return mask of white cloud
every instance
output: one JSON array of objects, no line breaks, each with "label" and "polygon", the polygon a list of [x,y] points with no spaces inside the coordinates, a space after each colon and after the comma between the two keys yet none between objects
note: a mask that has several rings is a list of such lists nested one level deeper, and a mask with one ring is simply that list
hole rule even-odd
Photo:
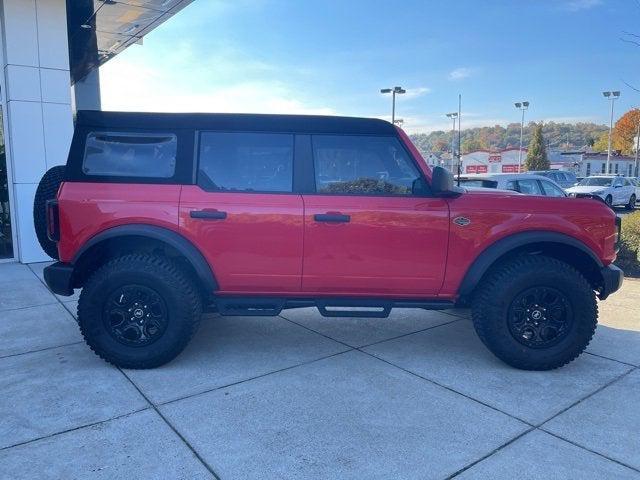
[{"label": "white cloud", "polygon": [[[240,66],[222,62],[218,63],[220,71],[201,69],[186,76],[174,72],[181,70],[175,63],[172,69],[145,65],[122,57],[109,62],[100,69],[102,102],[104,110],[176,112],[227,112],[250,113],[313,114],[327,115],[336,114],[334,109],[320,102],[312,104],[297,96],[295,89],[283,82],[274,80],[250,80],[251,76],[239,75],[237,70]],[[215,73],[224,71],[225,75],[231,73],[238,74],[236,82],[220,82]],[[248,70],[269,70],[269,66],[256,62],[248,65]]]},{"label": "white cloud", "polygon": [[598,6],[602,4],[602,0],[570,0],[564,5],[564,9],[574,12],[583,10],[587,10]]},{"label": "white cloud", "polygon": [[462,80],[471,76],[473,72],[471,68],[465,67],[459,67],[461,68],[457,68],[450,72],[448,76],[449,80],[453,81],[457,81]]},{"label": "white cloud", "polygon": [[429,93],[431,93],[431,89],[427,87],[418,87],[414,88],[407,88],[406,93],[397,97],[399,99],[403,100],[407,100],[419,97]]}]

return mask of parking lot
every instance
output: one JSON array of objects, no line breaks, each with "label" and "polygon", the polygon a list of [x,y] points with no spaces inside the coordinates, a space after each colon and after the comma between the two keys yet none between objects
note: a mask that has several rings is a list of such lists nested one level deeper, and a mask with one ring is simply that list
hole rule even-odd
[{"label": "parking lot", "polygon": [[0,273],[0,478],[133,478],[211,478],[234,479],[257,478],[640,478],[640,281],[627,279],[622,290],[600,305],[601,323],[587,353],[565,368],[549,372],[527,372],[511,369],[493,357],[478,341],[466,311],[437,312],[396,310],[389,319],[324,318],[311,309],[285,311],[280,317],[206,317],[195,339],[178,359],[158,370],[122,371],[102,362],[83,344],[74,321],[76,298],[56,297],[41,283],[43,264],[1,264]]}]

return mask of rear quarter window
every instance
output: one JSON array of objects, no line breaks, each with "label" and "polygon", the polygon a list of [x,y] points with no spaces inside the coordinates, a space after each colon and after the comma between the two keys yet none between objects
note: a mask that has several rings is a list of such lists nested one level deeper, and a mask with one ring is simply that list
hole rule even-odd
[{"label": "rear quarter window", "polygon": [[87,136],[82,166],[82,174],[89,176],[163,178],[169,178],[174,176],[176,168],[177,146],[177,138],[175,134],[169,133],[94,132],[90,132]]}]

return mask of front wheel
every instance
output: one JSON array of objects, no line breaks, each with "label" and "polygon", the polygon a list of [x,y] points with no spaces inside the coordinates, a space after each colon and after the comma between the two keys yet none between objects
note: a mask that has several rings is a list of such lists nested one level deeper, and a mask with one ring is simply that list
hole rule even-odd
[{"label": "front wheel", "polygon": [[604,201],[607,206],[612,207],[613,205],[613,200],[611,195],[607,195]]},{"label": "front wheel", "polygon": [[516,258],[501,265],[489,273],[477,290],[472,308],[472,315],[474,326],[481,340],[495,356],[513,367],[526,370],[548,370],[560,367],[572,361],[584,351],[595,332],[598,314],[594,291],[584,277],[571,266],[556,259],[539,255],[531,255]]},{"label": "front wheel", "polygon": [[635,210],[636,198],[635,194],[632,194],[626,207],[629,210]]},{"label": "front wheel", "polygon": [[201,298],[196,285],[189,275],[171,260],[160,256],[141,254],[130,254],[111,260],[92,274],[81,292],[78,309],[78,322],[85,341],[96,354],[108,362],[120,367],[138,369],[153,368],[171,361],[185,348],[198,326],[202,309]]}]

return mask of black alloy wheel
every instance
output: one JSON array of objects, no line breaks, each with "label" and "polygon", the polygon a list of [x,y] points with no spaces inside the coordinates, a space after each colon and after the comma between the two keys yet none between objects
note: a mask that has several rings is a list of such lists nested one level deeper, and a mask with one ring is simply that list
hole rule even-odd
[{"label": "black alloy wheel", "polygon": [[142,285],[128,285],[115,289],[105,300],[103,312],[103,320],[105,327],[111,336],[119,342],[128,346],[146,346],[158,340],[165,331],[168,323],[168,312],[165,302],[155,290]]},{"label": "black alloy wheel", "polygon": [[555,288],[544,286],[528,288],[515,297],[511,303],[508,314],[508,323],[509,331],[518,342],[530,348],[547,348],[556,344],[564,339],[571,328],[573,320],[573,311],[567,296]]}]

